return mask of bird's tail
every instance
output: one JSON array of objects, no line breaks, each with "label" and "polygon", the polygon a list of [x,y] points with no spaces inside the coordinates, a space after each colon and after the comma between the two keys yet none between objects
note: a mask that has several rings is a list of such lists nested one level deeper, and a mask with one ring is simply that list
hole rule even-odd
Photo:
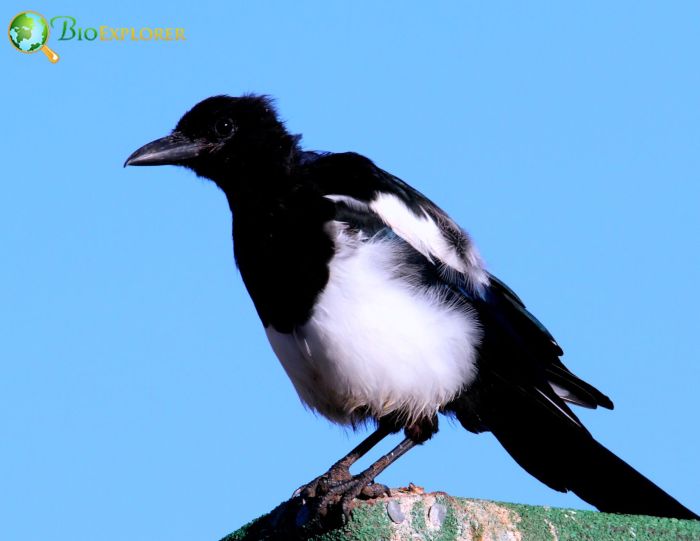
[{"label": "bird's tail", "polygon": [[507,413],[488,419],[486,425],[513,458],[527,471],[542,482],[559,491],[571,491],[587,502],[604,512],[648,515],[673,518],[700,520],[698,516],[595,440],[586,429],[561,416],[557,416],[537,402],[522,397],[518,404],[512,404]]}]

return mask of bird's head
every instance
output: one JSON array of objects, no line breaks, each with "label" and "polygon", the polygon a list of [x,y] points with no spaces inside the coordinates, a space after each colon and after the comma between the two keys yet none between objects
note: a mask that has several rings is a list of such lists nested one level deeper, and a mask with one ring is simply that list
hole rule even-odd
[{"label": "bird's head", "polygon": [[214,181],[227,192],[241,177],[254,172],[258,175],[283,171],[288,168],[297,146],[298,137],[289,135],[279,118],[270,100],[267,96],[247,95],[241,97],[219,96],[211,97],[200,102],[183,116],[171,134],[144,145],[127,158],[125,165],[181,165],[189,168],[199,175]]}]

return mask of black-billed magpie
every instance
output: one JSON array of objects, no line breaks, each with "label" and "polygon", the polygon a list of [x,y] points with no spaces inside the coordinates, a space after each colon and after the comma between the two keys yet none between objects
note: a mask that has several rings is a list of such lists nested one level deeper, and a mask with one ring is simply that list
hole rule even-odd
[{"label": "black-billed magpie", "polygon": [[[353,426],[373,421],[377,429],[326,473],[298,490],[302,497],[315,501],[320,513],[338,501],[346,514],[354,497],[379,495],[387,488],[373,483],[376,476],[410,448],[431,438],[438,431],[438,414],[456,417],[465,429],[475,433],[490,431],[525,470],[556,491],[571,491],[602,511],[693,519],[700,518],[596,441],[568,406],[613,408],[609,398],[565,368],[560,359],[563,352],[546,328],[530,313],[517,295],[486,270],[472,240],[449,216],[419,192],[359,154],[303,151],[298,136],[289,134],[268,97],[255,95],[238,97],[218,96],[204,100],[183,116],[171,134],[139,148],[124,165],[182,165],[215,182],[225,194],[232,212],[234,257],[274,350],[304,404],[337,424]],[[351,476],[348,468],[386,435],[404,430],[405,440],[359,475]]]}]

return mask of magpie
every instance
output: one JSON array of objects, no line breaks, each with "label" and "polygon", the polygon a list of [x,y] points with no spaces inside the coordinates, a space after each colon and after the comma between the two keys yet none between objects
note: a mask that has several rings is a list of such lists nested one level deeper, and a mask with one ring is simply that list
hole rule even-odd
[{"label": "magpie", "polygon": [[[521,467],[555,491],[571,491],[601,511],[692,519],[700,518],[595,440],[569,406],[614,408],[610,398],[571,372],[561,361],[563,351],[545,327],[526,308],[522,300],[500,280],[488,272],[470,236],[441,209],[415,189],[356,152],[334,153],[302,150],[299,136],[288,132],[269,97],[251,94],[238,97],[220,95],[203,100],[185,114],[170,134],[145,145],[129,156],[124,166],[181,165],[214,182],[226,195],[231,212],[234,259],[273,349],[304,405],[333,422],[354,428],[369,423],[376,430],[326,472],[295,492],[315,504],[319,514],[339,506],[346,516],[355,497],[377,497],[388,490],[373,480],[390,464],[413,447],[430,439],[438,430],[438,415],[456,418],[470,433],[491,432]],[[405,438],[391,451],[356,476],[348,468],[387,435],[403,431]]]}]

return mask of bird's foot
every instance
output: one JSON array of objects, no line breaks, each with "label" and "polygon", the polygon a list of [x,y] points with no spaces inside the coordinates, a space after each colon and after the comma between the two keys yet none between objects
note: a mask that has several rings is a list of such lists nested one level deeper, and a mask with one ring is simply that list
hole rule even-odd
[{"label": "bird's foot", "polygon": [[330,488],[344,482],[351,480],[352,476],[347,466],[340,464],[335,464],[329,471],[322,475],[317,477],[310,482],[300,487],[294,491],[292,497],[296,497],[300,496],[304,500],[316,498],[316,496],[326,494]]},{"label": "bird's foot", "polygon": [[374,483],[372,479],[368,479],[361,475],[358,475],[349,480],[330,488],[327,493],[318,498],[313,504],[315,514],[322,517],[340,511],[343,522],[347,523],[350,518],[354,501],[357,498],[366,499],[374,499],[385,495],[390,496],[390,489],[385,485]]},{"label": "bird's foot", "polygon": [[366,500],[373,499],[386,495],[390,497],[390,490],[387,486],[373,482],[373,478],[364,472],[356,476],[351,476],[346,468],[344,473],[330,471],[326,474],[314,480],[297,491],[309,506],[309,519],[317,518],[325,521],[335,515],[340,515],[340,520],[344,522],[348,521],[350,517],[354,500],[358,498]]}]

